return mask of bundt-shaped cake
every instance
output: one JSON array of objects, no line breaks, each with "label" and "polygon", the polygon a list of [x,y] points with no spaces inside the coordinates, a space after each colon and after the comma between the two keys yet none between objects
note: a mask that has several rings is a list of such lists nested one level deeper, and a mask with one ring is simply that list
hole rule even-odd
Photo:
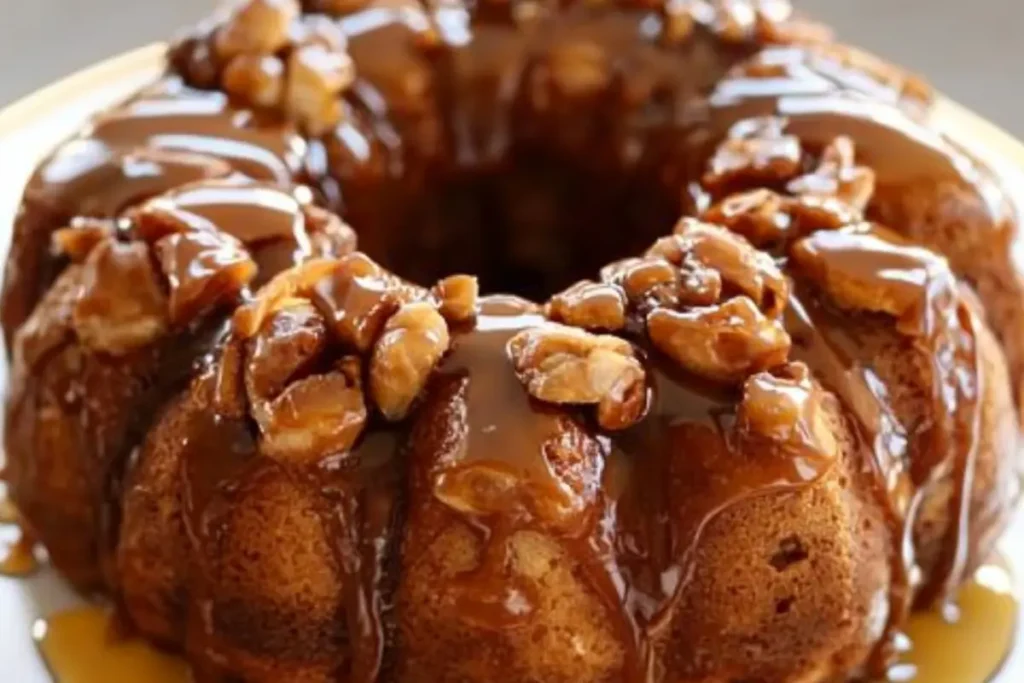
[{"label": "bundt-shaped cake", "polygon": [[55,566],[80,589],[107,594],[137,633],[188,656],[199,682],[820,683],[884,673],[909,611],[953,598],[958,585],[987,557],[1018,499],[1017,420],[1024,386],[1024,290],[1011,257],[1018,209],[997,175],[931,122],[934,95],[921,81],[832,39],[780,0],[545,2],[534,0],[246,0],[172,43],[166,75],[59,147],[32,177],[16,220],[1,309],[13,367],[4,423],[8,492]]}]

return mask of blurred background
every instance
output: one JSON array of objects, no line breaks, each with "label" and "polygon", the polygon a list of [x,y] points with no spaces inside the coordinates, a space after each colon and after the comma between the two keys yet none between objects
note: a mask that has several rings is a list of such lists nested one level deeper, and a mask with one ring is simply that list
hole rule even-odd
[{"label": "blurred background", "polygon": [[[841,37],[923,74],[943,91],[1023,138],[1024,134],[1024,2],[1017,0],[793,0],[797,7],[835,26]],[[0,6],[0,63],[4,74],[0,78],[0,106],[65,74],[122,51],[168,37],[175,28],[190,23],[208,11],[215,0],[9,0]]]}]

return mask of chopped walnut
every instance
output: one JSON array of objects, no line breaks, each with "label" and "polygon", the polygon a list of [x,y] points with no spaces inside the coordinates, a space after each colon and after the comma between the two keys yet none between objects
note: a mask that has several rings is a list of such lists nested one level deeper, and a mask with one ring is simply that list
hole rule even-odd
[{"label": "chopped walnut", "polygon": [[770,246],[781,242],[788,236],[792,223],[792,218],[786,210],[786,199],[771,190],[758,189],[752,191],[731,195],[705,212],[702,218],[709,222],[725,226],[732,232],[741,235],[757,247]]},{"label": "chopped walnut", "polygon": [[595,330],[619,331],[626,326],[626,309],[627,301],[625,293],[618,285],[582,281],[552,298],[547,307],[549,317],[556,322],[562,322],[571,326]]},{"label": "chopped walnut", "polygon": [[758,451],[766,444],[777,452],[798,459],[794,463],[796,478],[815,478],[822,473],[822,464],[827,468],[838,456],[838,446],[833,430],[827,422],[821,402],[821,390],[814,384],[807,366],[801,363],[790,363],[770,372],[761,372],[748,378],[744,384],[742,401],[737,412],[736,432],[742,442],[752,443]]},{"label": "chopped walnut", "polygon": [[756,246],[762,248],[771,248],[787,244],[794,240],[819,230],[834,230],[863,222],[863,212],[833,197],[823,197],[807,195],[796,197],[782,196],[771,190],[760,189],[732,195],[709,208],[701,217],[705,221],[725,226],[731,231],[743,236]]},{"label": "chopped walnut", "polygon": [[325,15],[318,14],[314,15],[305,15],[301,21],[293,22],[290,41],[295,46],[319,45],[331,51],[345,51],[348,45],[348,38],[342,27],[341,23]]},{"label": "chopped walnut", "polygon": [[228,20],[218,31],[215,37],[214,46],[219,58],[228,59],[241,54],[272,54],[285,47],[288,43],[290,25],[302,12],[297,0],[243,0],[233,11]]},{"label": "chopped walnut", "polygon": [[310,289],[316,284],[336,271],[340,266],[339,261],[332,259],[313,259],[280,273],[263,286],[253,300],[237,309],[233,316],[233,325],[235,333],[243,339],[248,339],[255,335],[269,316],[299,294]]},{"label": "chopped walnut", "polygon": [[801,171],[802,148],[799,138],[784,133],[788,120],[777,117],[761,117],[742,120],[732,126],[727,137],[718,147],[708,164],[708,169],[703,178],[704,185],[712,191],[717,191],[738,182],[747,183],[775,182],[788,180]]},{"label": "chopped walnut", "polygon": [[221,79],[224,90],[233,97],[257,106],[267,108],[278,106],[282,100],[285,82],[285,66],[281,59],[275,55],[243,54],[234,58],[226,65]]},{"label": "chopped walnut", "polygon": [[252,401],[271,399],[280,394],[294,376],[310,371],[327,347],[328,337],[326,324],[322,316],[306,301],[296,300],[294,304],[277,311],[269,317],[255,337],[247,341],[247,353],[244,371],[246,390]]},{"label": "chopped walnut", "polygon": [[479,296],[479,282],[477,278],[469,275],[454,275],[443,279],[432,289],[440,304],[440,313],[447,320],[452,323],[464,322],[470,320],[476,316]]},{"label": "chopped walnut", "polygon": [[261,451],[270,457],[294,464],[313,464],[328,456],[349,451],[359,438],[366,424],[367,414],[363,391],[357,373],[352,372],[352,364],[347,364],[340,369],[321,375],[315,375],[293,382],[278,396],[267,404],[253,403],[253,412],[261,431]]},{"label": "chopped walnut", "polygon": [[792,341],[779,321],[765,316],[748,297],[735,297],[717,306],[679,311],[663,308],[654,309],[647,317],[647,327],[651,340],[657,348],[691,372],[710,379],[726,382],[740,381],[752,373],[785,363]]},{"label": "chopped walnut", "polygon": [[137,243],[127,244],[108,239],[93,249],[83,266],[81,287],[72,315],[73,326],[79,338],[88,347],[115,355],[123,355],[151,343],[163,335],[168,328],[167,301],[145,244]]},{"label": "chopped walnut", "polygon": [[284,102],[286,111],[302,125],[310,135],[322,135],[337,125],[342,119],[343,109],[340,94],[353,83],[355,76],[354,62],[347,52],[330,50],[319,44],[312,44],[295,49],[289,57]]},{"label": "chopped walnut", "polygon": [[396,421],[403,419],[424,388],[429,377],[435,366],[448,349],[450,341],[448,326],[441,314],[427,302],[415,302],[404,305],[388,320],[381,337],[373,350],[369,375],[370,393],[382,414],[389,420]]},{"label": "chopped walnut", "polygon": [[945,258],[925,248],[908,245],[899,235],[879,227],[865,225],[834,231],[817,232],[795,243],[789,253],[793,269],[798,275],[812,279],[840,308],[887,314],[897,318],[899,330],[916,335],[928,297],[938,296],[937,292],[944,290],[955,299],[956,281]]},{"label": "chopped walnut", "polygon": [[817,60],[830,62],[827,67],[823,65],[819,67],[822,71],[837,72],[836,65],[849,73],[843,84],[864,90],[865,74],[869,80],[892,92],[895,97],[922,103],[930,103],[934,97],[934,92],[931,86],[922,78],[897,67],[865,51],[832,41],[821,41],[813,46],[811,53]]},{"label": "chopped walnut", "polygon": [[558,324],[549,324],[521,331],[508,342],[508,352],[517,374],[531,396],[542,401],[558,404],[597,405],[597,421],[603,428],[611,430],[622,429],[636,423],[642,416],[647,406],[646,374],[631,345],[618,337],[593,334],[579,329]]},{"label": "chopped walnut", "polygon": [[721,294],[722,281],[718,272],[695,264],[674,264],[659,256],[650,256],[643,258],[630,258],[615,262],[601,270],[602,280],[621,287],[630,303],[641,308],[657,306],[700,305],[709,305],[717,301]]},{"label": "chopped walnut", "polygon": [[338,268],[318,282],[310,293],[311,301],[326,318],[336,336],[360,352],[369,351],[382,332],[388,320],[402,304],[429,299],[426,291],[403,281],[383,269],[362,253],[356,252],[341,259]]},{"label": "chopped walnut", "polygon": [[825,149],[815,171],[792,180],[787,186],[788,191],[794,194],[822,197],[835,197],[862,211],[866,208],[873,194],[875,185],[875,174],[870,168],[855,165],[853,141],[848,137],[841,136],[834,139]]},{"label": "chopped walnut", "polygon": [[114,236],[115,230],[113,222],[109,220],[85,217],[75,217],[67,228],[58,229],[53,235],[52,240],[55,251],[68,257],[72,262],[79,263],[84,262],[93,249],[101,243]]},{"label": "chopped walnut", "polygon": [[257,265],[238,240],[225,233],[217,232],[195,231],[169,235],[156,242],[155,249],[162,270],[168,281],[170,290],[169,313],[171,323],[177,327],[195,319],[204,311],[237,298],[240,292],[257,276]]},{"label": "chopped walnut", "polygon": [[692,269],[697,266],[714,270],[720,275],[722,283],[748,296],[769,315],[775,315],[783,310],[788,299],[789,287],[785,278],[768,255],[758,250],[742,237],[724,228],[685,217],[676,227],[674,236],[659,240],[648,252],[648,256],[659,256],[674,264],[690,264]]}]

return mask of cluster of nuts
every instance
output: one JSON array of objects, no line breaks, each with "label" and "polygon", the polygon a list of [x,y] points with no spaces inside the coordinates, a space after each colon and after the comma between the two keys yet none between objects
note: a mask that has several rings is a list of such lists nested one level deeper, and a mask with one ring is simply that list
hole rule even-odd
[{"label": "cluster of nuts", "polygon": [[232,8],[205,38],[185,40],[173,50],[172,60],[193,84],[202,87],[219,86],[236,100],[251,107],[279,112],[299,125],[310,136],[324,135],[339,124],[344,114],[342,95],[355,81],[355,67],[347,48],[347,38],[337,21],[323,15],[303,15],[299,0],[243,0]]},{"label": "cluster of nuts", "polygon": [[[257,278],[257,267],[246,244],[254,242],[264,245],[279,240],[302,253],[302,258],[347,253],[355,247],[355,233],[337,216],[312,205],[299,191],[294,194],[250,181],[212,179],[191,184],[149,200],[127,212],[124,230],[117,231],[113,221],[81,218],[53,234],[54,249],[79,265],[82,281],[72,321],[78,336],[89,347],[119,356],[149,344],[169,330],[183,328],[209,311],[235,301]],[[273,192],[290,201],[295,219],[256,221],[251,225],[217,224],[190,209],[188,197],[228,189],[235,195]],[[280,200],[271,211],[282,211],[287,204]]]},{"label": "cluster of nuts", "polygon": [[726,227],[732,232],[742,236],[758,248],[775,250],[817,230],[834,230],[864,221],[862,213],[834,197],[812,196],[808,195],[793,197],[780,194],[772,190],[763,188],[730,195],[720,202],[709,207],[701,216],[702,220]]},{"label": "cluster of nuts", "polygon": [[123,355],[151,343],[173,328],[183,326],[205,311],[237,297],[256,275],[256,265],[242,242],[210,225],[198,225],[177,214],[172,207],[145,210],[146,220],[137,220],[134,225],[138,240],[129,242],[118,240],[112,229],[100,223],[76,224],[56,232],[54,238],[55,246],[81,265],[81,284],[73,312],[72,323],[77,336],[88,347],[114,355]]},{"label": "cluster of nuts", "polygon": [[476,280],[467,276],[448,277],[429,290],[404,282],[358,251],[338,259],[314,259],[276,276],[234,314],[233,339],[221,363],[220,394],[235,398],[223,402],[223,411],[240,410],[238,400],[248,404],[260,428],[265,453],[290,461],[308,462],[349,450],[364,430],[373,406],[384,419],[395,422],[405,418],[422,392],[434,368],[450,347],[449,325],[465,322],[476,315],[478,291]]},{"label": "cluster of nuts", "polygon": [[[743,119],[732,126],[725,140],[720,143],[708,163],[707,170],[702,179],[705,187],[714,197],[721,197],[740,190],[761,187],[784,189],[794,196],[825,199],[834,198],[859,211],[864,211],[874,192],[876,176],[870,168],[856,164],[854,144],[850,138],[840,135],[828,143],[817,157],[808,154],[798,137],[785,132],[789,122],[785,118],[772,116]],[[804,170],[813,165],[809,173]]]},{"label": "cluster of nuts", "polygon": [[[551,299],[546,310],[551,319],[588,330],[645,332],[655,347],[691,372],[717,381],[738,382],[753,373],[786,362],[791,342],[779,319],[790,296],[788,283],[769,256],[755,248],[741,236],[719,226],[688,218],[680,221],[673,235],[659,240],[641,257],[614,262],[602,270],[600,283],[581,282]],[[593,349],[599,339],[611,339],[590,334]],[[531,376],[520,366],[519,370],[527,380]]]}]

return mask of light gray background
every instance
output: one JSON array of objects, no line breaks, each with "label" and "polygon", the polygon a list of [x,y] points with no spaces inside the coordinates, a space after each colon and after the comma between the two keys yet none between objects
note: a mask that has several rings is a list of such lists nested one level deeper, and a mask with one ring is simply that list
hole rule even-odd
[{"label": "light gray background", "polygon": [[[795,0],[797,6],[836,26],[842,37],[924,74],[948,94],[1024,138],[1024,0]],[[174,28],[189,23],[209,10],[215,0],[0,0],[0,104],[6,103],[54,79],[103,58],[168,36]]]}]

